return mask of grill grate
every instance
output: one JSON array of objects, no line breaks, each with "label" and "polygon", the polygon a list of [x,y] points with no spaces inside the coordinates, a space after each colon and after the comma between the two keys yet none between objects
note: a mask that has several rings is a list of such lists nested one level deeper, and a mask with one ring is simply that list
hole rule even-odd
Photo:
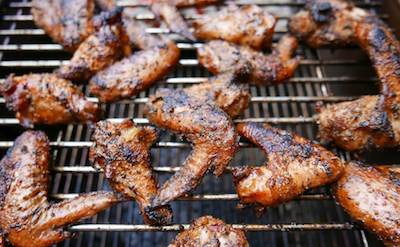
[{"label": "grill grate", "polygon": [[[58,246],[167,246],[178,230],[187,227],[191,220],[206,214],[211,214],[247,231],[251,246],[380,246],[377,240],[356,226],[334,201],[328,187],[311,191],[291,202],[270,209],[261,217],[257,217],[251,208],[236,210],[237,199],[230,174],[224,174],[220,179],[208,174],[196,191],[172,204],[176,224],[162,227],[145,226],[134,202],[123,202],[90,219],[70,227],[71,231],[80,232],[77,238],[63,242]],[[252,99],[249,108],[238,122],[248,121],[269,122],[282,128],[296,132],[310,139],[316,139],[315,106],[317,102],[329,103],[350,100],[363,94],[376,93],[376,78],[367,58],[358,48],[328,49],[313,50],[301,45],[298,52],[303,58],[301,65],[291,83],[267,87],[251,87]],[[49,72],[67,60],[70,56],[48,38],[43,31],[35,26],[30,15],[30,1],[3,1],[0,25],[0,78],[5,78],[9,73]],[[105,189],[109,189],[101,173],[90,167],[87,160],[91,132],[85,125],[74,125],[51,127],[38,126],[49,134],[52,148],[51,186],[49,193],[54,200],[72,198],[79,193]],[[211,74],[199,65],[194,51],[202,43],[190,43],[169,32],[164,26],[153,28],[154,17],[146,8],[144,1],[124,0],[117,3],[124,7],[138,7],[132,10],[138,20],[149,23],[148,32],[165,34],[176,40],[182,51],[182,57],[177,67],[164,82],[160,82],[134,99],[100,106],[105,110],[107,118],[117,121],[131,116],[138,124],[149,124],[143,113],[143,107],[149,96],[159,87],[180,88],[202,81]],[[163,132],[161,138],[152,149],[153,165],[161,183],[177,170],[190,151],[189,145],[173,135]],[[272,0],[239,0],[239,4],[256,3],[279,16],[275,41],[286,31],[287,18],[304,6],[304,1]],[[4,99],[0,97],[0,148],[2,153],[11,146],[15,137],[23,131],[12,113],[6,110]],[[241,147],[230,166],[235,166],[247,164],[261,164],[263,160],[261,152],[248,143],[241,142]],[[382,18],[387,19],[389,15],[380,12],[382,0],[359,0],[356,4],[378,12]],[[196,18],[199,14],[196,9],[184,9],[186,18]],[[344,159],[351,159],[350,154],[335,150]],[[215,11],[217,6],[205,7],[204,12]],[[91,96],[91,101],[98,101]]]}]

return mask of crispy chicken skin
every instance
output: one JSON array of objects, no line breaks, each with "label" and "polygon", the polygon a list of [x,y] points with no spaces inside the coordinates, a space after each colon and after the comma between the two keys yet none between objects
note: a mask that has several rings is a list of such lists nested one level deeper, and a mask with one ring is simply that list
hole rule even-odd
[{"label": "crispy chicken skin", "polygon": [[198,39],[205,40],[212,40],[219,39],[240,45],[248,46],[256,50],[270,47],[272,40],[272,36],[274,32],[276,21],[275,17],[256,5],[247,5],[240,7],[232,4],[217,12],[206,15],[194,20],[192,24],[195,30],[194,34]]},{"label": "crispy chicken skin", "polygon": [[227,224],[221,220],[215,218],[211,216],[203,216],[193,221],[189,229],[185,230],[178,234],[176,238],[169,246],[170,247],[218,247],[222,246],[227,247],[248,247],[249,244],[243,231],[238,229],[234,229],[232,226]]},{"label": "crispy chicken skin", "polygon": [[[207,171],[213,169],[215,175],[221,175],[236,151],[238,143],[238,137],[233,124],[230,118],[224,110],[229,109],[228,113],[234,115],[238,115],[237,108],[243,107],[243,102],[248,102],[249,98],[249,93],[243,93],[243,89],[230,87],[228,82],[223,82],[224,79],[231,81],[234,77],[230,77],[226,75],[222,75],[206,84],[197,85],[187,89],[159,89],[156,94],[150,97],[146,109],[146,114],[150,122],[151,122],[162,128],[167,129],[184,136],[187,140],[193,144],[193,149],[185,161],[182,168],[171,177],[161,188],[153,201],[153,206],[163,205],[174,199],[179,197],[192,190],[200,183],[202,178]],[[226,92],[222,94],[221,89],[228,90],[234,89],[232,93]],[[224,83],[228,86],[219,87],[220,83]],[[216,85],[216,89],[210,88],[210,85]],[[244,97],[244,99],[237,99],[237,97]]]},{"label": "crispy chicken skin", "polygon": [[228,71],[237,70],[237,64],[250,63],[252,70],[249,81],[254,84],[265,85],[269,85],[282,82],[291,77],[292,77],[299,63],[299,59],[292,57],[298,45],[297,40],[291,36],[283,36],[270,55],[266,55],[259,51],[256,51],[247,47],[231,44],[225,41],[216,40],[208,42],[204,46],[197,49],[198,58],[200,63],[212,73],[217,74]]},{"label": "crispy chicken skin", "polygon": [[64,227],[75,222],[93,215],[109,207],[120,200],[113,193],[107,192],[97,192],[81,195],[76,198],[62,201],[58,203],[49,203],[47,199],[49,150],[49,142],[46,136],[43,132],[35,131],[27,131],[16,139],[13,147],[9,149],[6,155],[0,162],[0,227],[4,235],[13,246],[34,246],[41,247],[50,246],[67,238],[72,234],[64,231]]},{"label": "crispy chicken skin", "polygon": [[309,189],[325,185],[334,181],[340,176],[343,169],[343,165],[339,158],[329,151],[322,147],[304,138],[289,132],[271,127],[272,126],[253,123],[239,124],[237,127],[239,134],[243,136],[261,148],[268,157],[265,165],[258,167],[242,167],[234,168],[233,175],[237,193],[242,203],[247,204],[255,203],[263,207],[268,206],[272,206],[289,201],[300,195]]},{"label": "crispy chicken skin", "polygon": [[[319,0],[311,2],[306,9],[295,16],[292,20],[291,31],[312,46],[317,47],[325,45],[346,44],[351,43],[358,44],[369,56],[381,82],[381,96],[368,97],[349,103],[341,103],[323,108],[319,117],[321,137],[325,140],[331,140],[343,148],[353,151],[357,151],[372,147],[379,148],[398,146],[400,142],[400,55],[400,43],[387,25],[380,20],[376,15],[339,0]],[[347,113],[346,107],[357,114],[357,119]],[[310,32],[302,33],[306,29],[304,25],[312,27]],[[347,19],[346,25],[341,19]],[[327,133],[333,129],[334,133]],[[355,130],[356,134],[349,132]],[[366,99],[372,99],[369,103]]]},{"label": "crispy chicken skin", "polygon": [[64,124],[74,122],[93,123],[99,119],[101,111],[97,104],[88,101],[80,90],[69,81],[58,77],[53,74],[30,74],[28,75],[18,76],[10,75],[1,86],[0,90],[4,97],[8,108],[16,113],[16,117],[24,127],[33,127],[34,124]]},{"label": "crispy chicken skin", "polygon": [[33,0],[31,12],[32,12],[33,18],[37,26],[45,30],[46,33],[56,42],[62,45],[67,51],[74,51],[84,39],[94,32],[93,18],[94,8],[94,0]]},{"label": "crispy chicken skin", "polygon": [[128,38],[123,31],[121,23],[121,9],[116,9],[111,12],[103,12],[99,18],[99,29],[85,40],[78,48],[73,55],[68,64],[61,66],[56,72],[60,77],[74,81],[80,82],[84,82],[98,72],[117,61],[121,57],[123,53],[128,54],[131,52],[128,43]]},{"label": "crispy chicken skin", "polygon": [[[98,97],[103,102],[112,102],[129,98],[148,88],[171,71],[178,62],[180,55],[180,50],[173,41],[161,39],[158,41],[146,34],[131,27],[128,31],[129,37],[133,36],[132,34],[138,33],[142,35],[137,36],[129,40],[141,47],[146,48],[146,50],[142,50],[135,53],[129,57],[123,59],[95,75],[89,82],[89,88],[90,92]],[[147,41],[152,41],[147,43]]]},{"label": "crispy chicken skin", "polygon": [[398,145],[395,138],[395,131],[387,114],[382,109],[382,96],[364,96],[362,98],[352,101],[329,105],[323,108],[318,116],[319,132],[320,139],[324,143],[334,142],[338,146],[346,150],[352,151],[365,150],[372,148],[394,147]]},{"label": "crispy chicken skin", "polygon": [[137,201],[146,224],[157,225],[161,225],[170,224],[172,220],[172,213],[171,208],[167,205],[156,208],[151,208],[151,201],[157,192],[157,183],[153,174],[150,162],[150,147],[155,141],[157,137],[155,129],[151,127],[141,127],[135,126],[132,120],[127,119],[120,123],[112,123],[108,121],[102,121],[97,123],[93,136],[94,145],[90,148],[90,160],[93,165],[104,170],[105,177],[109,180],[111,186],[127,198]]},{"label": "crispy chicken skin", "polygon": [[400,207],[398,202],[400,201],[400,174],[387,168],[379,167],[367,167],[357,163],[353,162],[346,165],[343,175],[338,181],[333,190],[336,201],[346,210],[349,215],[358,221],[362,222],[366,228],[377,234],[384,242],[388,246],[400,246]]},{"label": "crispy chicken skin", "polygon": [[162,18],[170,30],[175,33],[179,34],[188,39],[193,41],[195,38],[193,34],[189,29],[189,27],[177,8],[173,5],[163,2],[155,2],[151,4],[151,9],[155,16],[159,17],[157,18]]}]

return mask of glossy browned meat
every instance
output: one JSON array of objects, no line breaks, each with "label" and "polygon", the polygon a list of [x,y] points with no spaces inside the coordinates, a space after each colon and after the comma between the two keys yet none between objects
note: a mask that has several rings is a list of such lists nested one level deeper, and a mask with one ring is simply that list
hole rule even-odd
[{"label": "glossy browned meat", "polygon": [[400,203],[400,173],[395,172],[387,168],[382,168],[366,167],[353,162],[346,165],[343,176],[338,181],[333,190],[337,202],[346,210],[349,215],[358,221],[362,222],[365,227],[378,235],[384,241],[387,246],[400,246]]},{"label": "glossy browned meat", "polygon": [[113,193],[107,192],[97,192],[81,195],[73,199],[63,201],[56,203],[49,203],[47,199],[48,183],[49,141],[43,132],[35,131],[27,131],[16,139],[13,147],[9,149],[6,155],[0,162],[0,228],[13,246],[30,246],[41,247],[50,246],[67,238],[72,234],[63,230],[65,227],[84,218],[90,217],[114,204],[119,200]]},{"label": "glossy browned meat", "polygon": [[16,117],[24,127],[33,127],[33,124],[64,124],[74,122],[92,123],[98,121],[101,111],[95,103],[88,101],[80,90],[69,81],[58,77],[53,74],[30,74],[28,75],[18,76],[10,75],[1,86],[0,90],[4,97],[8,108],[16,113]]},{"label": "glossy browned meat", "polygon": [[264,206],[272,206],[292,200],[309,189],[319,187],[335,181],[339,176],[343,169],[343,165],[339,158],[329,151],[322,147],[304,138],[289,132],[271,127],[272,126],[253,123],[247,124],[239,124],[237,127],[239,134],[243,136],[261,148],[267,156],[267,161],[263,166],[257,167],[241,167],[233,169],[233,175],[237,193],[242,203],[247,204],[254,203]]},{"label": "glossy browned meat", "polygon": [[70,51],[74,51],[84,39],[94,32],[93,18],[94,8],[94,0],[33,0],[31,12],[32,12],[33,18],[37,26],[45,30],[46,33],[56,42],[64,46],[64,48]]},{"label": "glossy browned meat", "polygon": [[238,229],[236,229],[222,221],[211,216],[203,216],[193,221],[189,229],[185,230],[178,234],[176,238],[169,246],[170,247],[229,247],[248,247],[249,244],[243,231]]},{"label": "glossy browned meat", "polygon": [[386,113],[382,108],[383,96],[364,96],[365,97],[352,101],[329,105],[321,109],[318,116],[319,130],[319,135],[322,142],[326,143],[333,142],[343,149],[351,151],[366,150],[373,148],[393,147],[398,145],[395,138],[395,129]]},{"label": "glossy browned meat", "polygon": [[[343,103],[323,108],[319,117],[321,125],[321,135],[323,139],[335,141],[339,146],[352,151],[364,149],[370,147],[378,148],[398,146],[400,142],[400,73],[400,43],[388,26],[379,19],[375,14],[353,6],[344,1],[336,0],[315,0],[305,10],[292,19],[291,30],[298,36],[314,47],[325,45],[346,44],[351,43],[358,44],[368,55],[376,71],[381,84],[381,96],[374,96],[372,101],[367,101],[368,97],[349,103]],[[305,30],[304,25],[313,27],[309,33],[305,34],[301,33]],[[345,113],[346,109],[357,114],[357,119],[350,113]],[[347,19],[346,24],[341,19]],[[357,133],[350,133],[353,129]],[[332,120],[332,115],[337,121]],[[334,133],[328,133],[333,129]]]},{"label": "glossy browned meat", "polygon": [[216,74],[237,69],[237,64],[249,63],[253,69],[250,78],[250,83],[266,85],[274,84],[282,82],[291,77],[292,77],[299,63],[299,59],[292,57],[298,45],[297,40],[291,36],[283,36],[282,38],[270,55],[266,55],[259,51],[256,51],[250,48],[231,44],[225,41],[216,40],[207,43],[202,47],[197,49],[198,58],[200,63],[212,73]]},{"label": "glossy browned meat", "polygon": [[172,213],[171,208],[167,205],[156,208],[151,208],[151,201],[157,192],[157,184],[152,171],[150,160],[150,147],[155,141],[157,137],[155,129],[151,127],[141,127],[135,126],[132,120],[127,119],[120,123],[112,123],[108,121],[97,122],[93,137],[94,144],[90,149],[90,161],[94,166],[102,169],[112,188],[129,199],[137,201],[146,224],[157,225],[161,225],[170,224],[172,220]]},{"label": "glossy browned meat", "polygon": [[192,33],[189,29],[189,27],[183,17],[180,13],[176,6],[163,2],[154,2],[151,6],[152,11],[158,18],[162,18],[170,30],[171,31],[175,33],[179,34],[186,38],[190,40],[195,40],[195,38]]},{"label": "glossy browned meat", "polygon": [[193,26],[195,30],[194,34],[198,39],[207,40],[212,40],[219,39],[238,44],[248,46],[256,50],[259,50],[263,48],[270,47],[276,22],[275,17],[256,5],[247,5],[240,7],[234,5],[230,5],[217,12],[205,15],[200,18],[193,21]]},{"label": "glossy browned meat", "polygon": [[[237,148],[238,142],[238,138],[233,124],[230,118],[215,102],[211,101],[209,97],[197,96],[189,91],[181,89],[158,89],[156,94],[150,97],[146,109],[146,114],[150,122],[151,122],[162,128],[167,129],[184,136],[187,140],[193,144],[193,149],[185,161],[182,168],[163,184],[153,202],[153,206],[162,205],[185,194],[193,189],[200,183],[202,178],[207,171],[213,169],[215,175],[220,175],[231,160]],[[242,102],[239,100],[233,100],[230,102]]]},{"label": "glossy browned meat", "polygon": [[[146,35],[137,36],[130,41],[148,49],[139,51],[128,57],[112,65],[95,75],[89,82],[89,88],[90,92],[98,97],[103,102],[112,102],[123,99],[131,98],[152,85],[172,70],[178,62],[180,55],[180,50],[173,41],[166,40],[163,42],[155,40]],[[130,33],[135,33],[132,27]],[[153,41],[144,45],[148,40]],[[155,45],[150,47],[150,44]]]},{"label": "glossy browned meat", "polygon": [[128,38],[123,31],[121,23],[120,9],[117,9],[112,12],[103,12],[100,18],[104,20],[98,20],[101,22],[99,29],[82,43],[75,52],[69,63],[60,67],[56,72],[60,77],[74,81],[84,82],[99,71],[114,63],[121,57],[123,53],[129,53]]}]

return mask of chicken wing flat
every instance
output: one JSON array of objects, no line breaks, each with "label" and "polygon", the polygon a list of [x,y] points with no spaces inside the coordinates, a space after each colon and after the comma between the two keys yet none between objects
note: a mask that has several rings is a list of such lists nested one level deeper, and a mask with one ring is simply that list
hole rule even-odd
[{"label": "chicken wing flat", "polygon": [[212,41],[197,49],[198,58],[200,63],[211,72],[214,74],[218,74],[224,72],[237,70],[237,64],[249,63],[252,68],[250,79],[249,78],[250,83],[265,85],[280,83],[293,76],[294,73],[299,63],[299,59],[292,57],[298,45],[297,39],[291,36],[283,36],[282,38],[270,55],[266,55],[259,51],[256,51],[247,47],[231,44],[225,41],[216,40]]},{"label": "chicken wing flat", "polygon": [[[400,77],[400,43],[388,26],[381,21],[375,14],[353,6],[344,1],[336,0],[319,0],[311,2],[307,9],[299,13],[292,21],[291,30],[298,36],[312,46],[317,47],[324,45],[346,44],[351,43],[358,44],[369,56],[381,82],[381,96],[375,96],[371,102],[366,102],[366,98],[347,104],[343,103],[322,109],[319,117],[321,125],[321,136],[326,139],[335,141],[339,145],[350,150],[362,150],[368,147],[391,147],[400,143]],[[347,105],[353,112],[357,112],[358,120],[344,112]],[[336,122],[324,118],[333,116],[340,121]],[[357,135],[350,137],[350,130],[357,130]],[[342,109],[341,111],[333,113],[334,109]],[[306,29],[312,30],[310,32],[302,33]],[[330,130],[335,130],[335,133],[326,133]],[[343,24],[342,18],[347,20],[346,24]],[[314,28],[305,28],[308,24]],[[341,31],[344,27],[348,32]],[[372,134],[372,136],[363,136],[366,134]],[[350,117],[347,121],[344,117]],[[335,126],[338,122],[341,126]],[[370,119],[371,115],[375,118]]]},{"label": "chicken wing flat", "polygon": [[352,101],[329,105],[323,108],[318,116],[319,131],[319,135],[322,142],[327,143],[334,142],[337,146],[350,151],[367,150],[373,148],[396,147],[398,144],[395,137],[395,132],[399,132],[388,117],[386,113],[382,108],[382,96],[364,96],[362,98]]},{"label": "chicken wing flat", "polygon": [[222,221],[211,216],[203,216],[195,220],[194,220],[189,229],[185,230],[177,235],[176,239],[168,247],[197,247],[201,246],[216,247],[224,246],[225,247],[248,247],[249,244],[243,231],[238,229],[236,229]]},{"label": "chicken wing flat", "polygon": [[36,246],[41,247],[50,246],[69,237],[70,233],[64,231],[64,227],[75,222],[93,215],[109,207],[120,200],[113,193],[107,192],[97,192],[81,195],[76,198],[62,201],[58,203],[49,203],[47,199],[48,179],[49,142],[46,136],[43,132],[35,131],[27,131],[16,139],[13,147],[9,149],[6,155],[0,162],[0,227],[4,235],[10,243],[16,246]]},{"label": "chicken wing flat", "polygon": [[93,16],[94,12],[94,0],[33,0],[31,12],[32,12],[33,18],[37,26],[45,30],[46,33],[56,42],[62,45],[66,49],[73,52],[79,45],[85,39],[94,32]]},{"label": "chicken wing flat", "polygon": [[193,41],[195,38],[193,34],[189,29],[188,25],[181,14],[180,13],[176,6],[163,2],[154,2],[151,6],[152,11],[158,18],[162,18],[165,22],[169,29],[173,32],[179,34],[188,39]]},{"label": "chicken wing flat", "polygon": [[335,198],[340,205],[344,208],[351,217],[363,223],[365,227],[375,233],[384,241],[387,246],[400,246],[400,208],[399,204],[400,196],[400,174],[387,168],[377,167],[367,167],[357,163],[353,162],[346,165],[343,175],[338,181],[333,190]]},{"label": "chicken wing flat", "polygon": [[241,167],[233,169],[233,175],[237,193],[242,203],[247,204],[255,203],[263,207],[268,206],[272,206],[292,200],[309,189],[319,187],[332,182],[338,179],[343,169],[343,165],[339,158],[329,151],[322,147],[304,138],[289,132],[271,127],[272,126],[253,123],[247,124],[239,124],[237,127],[238,133],[248,139],[263,150],[267,156],[267,161],[265,165],[258,167]]},{"label": "chicken wing flat", "polygon": [[[205,90],[207,86],[202,91],[193,89],[161,89],[157,90],[156,94],[150,97],[146,107],[146,114],[150,122],[151,122],[162,128],[167,129],[184,136],[187,140],[193,144],[193,149],[185,161],[182,168],[163,184],[153,201],[153,206],[163,205],[181,196],[195,188],[200,182],[207,170],[214,169],[214,175],[221,175],[232,158],[237,148],[238,142],[238,138],[233,124],[229,116],[218,106],[218,102],[226,104],[220,100],[213,101],[211,97],[218,97],[219,93],[213,93],[211,89],[209,94],[207,95]],[[248,94],[238,93],[226,93],[226,95],[221,95],[221,99],[229,96],[242,97],[247,97],[247,99],[242,100],[236,99],[228,99],[227,102],[238,103],[237,108],[241,107],[243,100],[248,102]],[[216,79],[214,84],[222,83]],[[232,86],[224,89],[229,90]],[[231,112],[236,115],[236,111]]]},{"label": "chicken wing flat", "polygon": [[165,40],[165,42],[157,42],[153,41],[154,46],[149,47],[150,43],[144,45],[145,41],[154,40],[153,38],[148,38],[148,35],[137,36],[134,40],[140,45],[149,49],[139,51],[128,57],[112,65],[95,75],[89,82],[89,88],[90,92],[98,97],[103,102],[112,102],[123,99],[131,98],[152,85],[173,69],[178,62],[180,55],[180,50],[173,41]]},{"label": "chicken wing flat", "polygon": [[256,5],[247,5],[240,7],[234,5],[230,5],[217,12],[205,15],[198,19],[194,20],[192,24],[195,30],[194,34],[198,39],[207,40],[212,40],[219,39],[240,45],[248,46],[256,50],[270,47],[276,22],[275,17]]},{"label": "chicken wing flat", "polygon": [[99,30],[87,38],[77,49],[68,64],[61,66],[56,72],[60,77],[74,81],[80,82],[84,82],[96,73],[117,61],[121,57],[123,53],[129,53],[128,37],[125,34],[122,28],[121,21],[121,9],[116,9],[112,12],[103,12],[100,18],[102,18]]},{"label": "chicken wing flat", "polygon": [[6,101],[7,107],[11,110],[16,112],[16,117],[24,127],[33,127],[33,124],[64,124],[74,122],[78,122],[91,123],[95,122],[99,119],[101,111],[97,104],[88,101],[80,90],[69,81],[61,78],[53,74],[31,74],[27,75],[19,76],[10,75],[1,86],[0,90]]},{"label": "chicken wing flat", "polygon": [[134,125],[133,121],[128,119],[120,123],[112,123],[108,121],[102,121],[97,123],[93,136],[94,144],[90,150],[90,160],[93,165],[104,170],[105,177],[108,179],[112,188],[129,199],[137,200],[140,209],[146,224],[157,225],[161,225],[170,224],[172,220],[172,213],[171,208],[167,205],[156,208],[151,208],[151,201],[157,192],[157,183],[153,174],[150,162],[150,146],[153,144],[157,137],[155,129],[151,127],[138,127]]}]

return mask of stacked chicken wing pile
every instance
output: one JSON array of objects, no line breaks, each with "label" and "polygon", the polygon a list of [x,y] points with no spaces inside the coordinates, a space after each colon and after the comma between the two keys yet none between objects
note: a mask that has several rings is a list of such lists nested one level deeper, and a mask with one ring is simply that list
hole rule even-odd
[{"label": "stacked chicken wing pile", "polygon": [[[318,114],[321,140],[334,142],[339,146],[350,151],[398,146],[400,141],[400,65],[400,43],[388,27],[374,14],[340,0],[312,0],[288,22],[292,35],[284,35],[277,44],[272,44],[276,18],[256,5],[238,6],[231,4],[212,14],[206,14],[189,23],[181,15],[179,8],[197,5],[215,4],[218,0],[175,0],[153,1],[150,9],[167,24],[170,30],[190,40],[201,40],[205,42],[197,51],[199,62],[215,75],[202,83],[181,89],[159,88],[148,100],[144,111],[151,124],[181,136],[191,143],[192,150],[179,170],[160,187],[152,171],[150,147],[158,139],[157,128],[149,126],[138,126],[128,119],[120,123],[103,120],[99,105],[86,98],[77,85],[88,83],[89,92],[101,102],[113,102],[124,99],[130,99],[160,80],[172,70],[179,60],[180,50],[172,40],[147,34],[144,28],[130,16],[125,14],[111,1],[103,0],[96,3],[102,12],[96,14],[94,1],[33,0],[32,13],[35,21],[51,38],[73,54],[69,62],[51,73],[44,74],[10,75],[0,88],[9,109],[14,111],[22,126],[32,128],[38,124],[64,124],[80,122],[94,125],[93,144],[90,150],[90,162],[96,168],[102,170],[114,192],[97,192],[57,203],[47,202],[49,142],[44,132],[27,131],[17,138],[0,163],[0,247],[6,241],[15,246],[49,246],[70,236],[64,227],[81,219],[92,215],[122,200],[136,200],[147,225],[169,225],[174,220],[170,202],[187,194],[198,186],[208,171],[221,175],[237,151],[240,136],[255,144],[265,153],[267,159],[264,165],[235,167],[232,172],[237,192],[242,204],[254,204],[259,208],[277,205],[294,199],[309,189],[337,182],[333,187],[336,200],[352,216],[363,223],[389,245],[400,245],[400,209],[398,203],[400,195],[400,176],[394,169],[369,167],[356,162],[345,163],[324,147],[293,133],[275,128],[267,124],[243,123],[235,126],[232,120],[242,114],[250,102],[249,85],[265,86],[284,82],[293,76],[300,59],[294,55],[300,40],[313,47],[357,44],[369,55],[381,82],[381,94],[325,107]],[[180,233],[170,246],[249,246],[243,231],[210,216],[205,216],[195,220],[190,228]]]}]

